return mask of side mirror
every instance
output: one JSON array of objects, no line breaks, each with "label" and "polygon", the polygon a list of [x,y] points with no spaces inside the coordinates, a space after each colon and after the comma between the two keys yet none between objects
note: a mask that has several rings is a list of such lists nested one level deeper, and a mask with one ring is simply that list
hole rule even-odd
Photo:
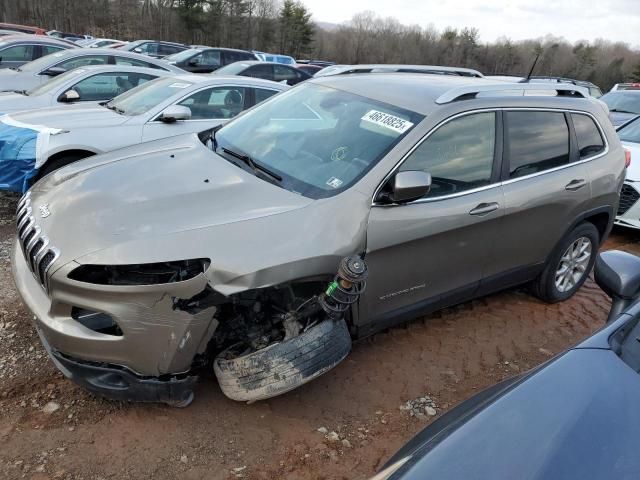
[{"label": "side mirror", "polygon": [[137,47],[133,49],[134,52],[139,53],[143,53],[142,49],[139,47]]},{"label": "side mirror", "polygon": [[418,199],[426,195],[430,190],[432,181],[431,175],[423,171],[402,171],[395,174],[389,181],[386,189],[378,195],[378,200],[385,202],[396,203],[407,203]]},{"label": "side mirror", "polygon": [[59,100],[61,102],[71,102],[76,101],[80,99],[80,96],[78,92],[72,89],[67,91],[60,95]]},{"label": "side mirror", "polygon": [[606,294],[612,298],[612,304],[608,320],[611,321],[617,317],[623,310],[640,296],[640,257],[621,251],[611,250],[600,253],[596,259],[594,273],[594,277],[597,284]]},{"label": "side mirror", "polygon": [[162,122],[167,123],[173,123],[179,120],[189,120],[191,117],[191,111],[189,107],[178,105],[173,105],[166,108],[161,114],[159,118]]},{"label": "side mirror", "polygon": [[47,69],[40,73],[43,75],[52,76],[56,76],[65,73],[67,70],[65,68],[59,67],[52,67],[48,69]]}]

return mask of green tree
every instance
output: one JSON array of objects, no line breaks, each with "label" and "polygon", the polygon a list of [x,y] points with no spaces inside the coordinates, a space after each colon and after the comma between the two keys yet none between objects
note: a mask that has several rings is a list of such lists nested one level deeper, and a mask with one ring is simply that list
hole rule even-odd
[{"label": "green tree", "polygon": [[302,3],[292,0],[285,0],[279,13],[278,20],[280,28],[280,52],[286,54],[298,57],[310,50],[313,39],[314,29],[311,19],[311,14]]}]

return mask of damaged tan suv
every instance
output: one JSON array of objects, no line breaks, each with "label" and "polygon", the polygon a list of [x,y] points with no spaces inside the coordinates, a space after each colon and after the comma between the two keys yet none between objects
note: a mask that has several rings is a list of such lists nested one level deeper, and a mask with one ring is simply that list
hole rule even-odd
[{"label": "damaged tan suv", "polygon": [[270,99],[221,128],[146,143],[83,160],[44,177],[19,201],[13,265],[15,281],[51,357],[64,374],[92,391],[117,399],[157,401],[183,407],[191,401],[196,377],[205,369],[213,369],[225,394],[236,400],[253,401],[284,393],[324,373],[348,355],[353,340],[430,311],[514,285],[531,283],[537,296],[551,303],[569,298],[582,285],[613,222],[624,175],[625,155],[603,108],[579,87],[568,85],[495,84],[483,79],[387,73],[316,78]]}]

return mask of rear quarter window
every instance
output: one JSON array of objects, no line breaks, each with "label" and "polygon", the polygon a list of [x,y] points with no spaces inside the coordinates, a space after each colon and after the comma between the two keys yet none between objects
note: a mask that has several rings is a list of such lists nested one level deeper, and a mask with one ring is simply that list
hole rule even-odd
[{"label": "rear quarter window", "polygon": [[576,135],[580,159],[587,158],[598,154],[604,151],[605,147],[603,138],[599,129],[592,118],[587,115],[581,114],[571,114]]},{"label": "rear quarter window", "polygon": [[510,111],[505,113],[506,125],[506,143],[505,148],[509,162],[509,178],[517,178],[536,173],[564,165],[570,162],[569,130],[564,113],[558,112]]}]

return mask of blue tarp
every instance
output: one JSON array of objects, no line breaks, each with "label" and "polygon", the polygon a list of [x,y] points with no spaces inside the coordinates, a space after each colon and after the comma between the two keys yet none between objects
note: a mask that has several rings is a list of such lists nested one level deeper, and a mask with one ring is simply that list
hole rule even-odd
[{"label": "blue tarp", "polygon": [[33,178],[37,175],[38,167],[42,164],[37,160],[48,143],[49,135],[61,132],[61,130],[42,126],[25,124],[14,120],[8,115],[0,116],[0,190],[8,190],[23,193],[27,191]]}]

